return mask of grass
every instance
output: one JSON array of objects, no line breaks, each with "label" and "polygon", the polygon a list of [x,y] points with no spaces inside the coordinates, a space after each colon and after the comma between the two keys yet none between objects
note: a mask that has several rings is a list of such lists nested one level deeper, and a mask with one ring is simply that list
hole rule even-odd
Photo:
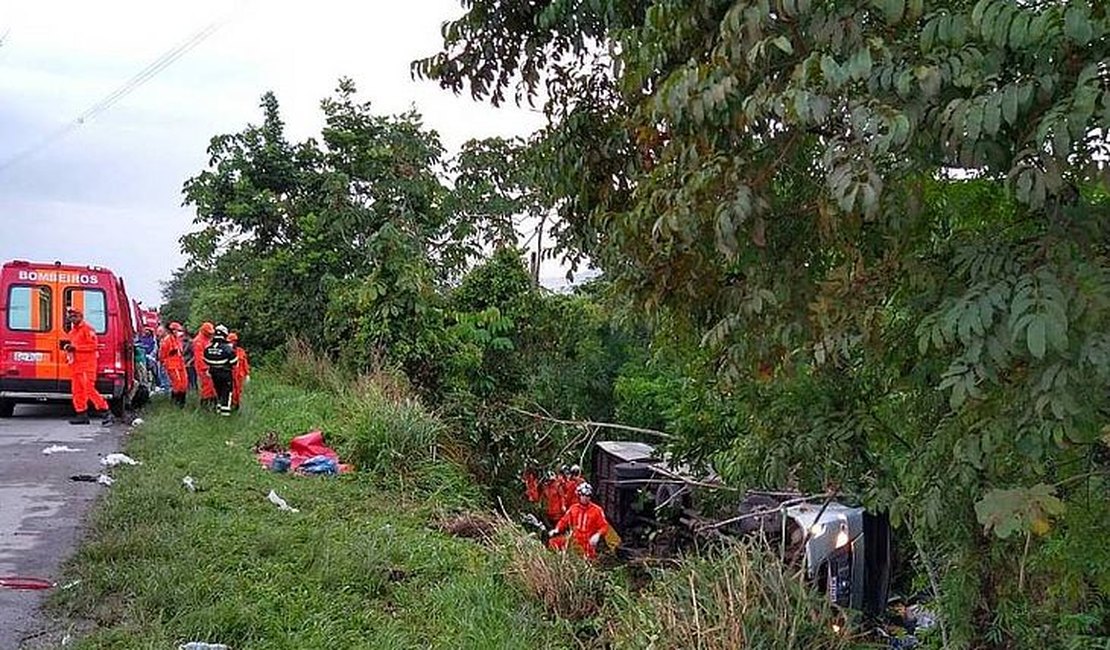
[{"label": "grass", "polygon": [[[75,648],[164,649],[195,640],[224,643],[238,649],[331,648],[562,648],[576,646],[570,625],[552,618],[502,574],[503,559],[484,545],[438,532],[430,525],[442,512],[479,508],[483,499],[460,471],[427,448],[434,428],[415,404],[397,404],[404,418],[373,426],[375,412],[385,418],[393,407],[379,399],[341,400],[331,393],[290,388],[256,372],[243,412],[231,419],[156,404],[125,448],[144,465],[115,469],[116,481],[94,513],[85,543],[66,567],[67,580],[81,580],[75,587],[57,592],[50,603],[54,614],[96,626]],[[284,439],[316,427],[337,432],[330,440],[366,470],[334,478],[273,475],[258,466],[249,448],[266,430],[278,431]],[[301,512],[281,512],[265,499],[272,488]],[[387,441],[408,431],[417,442],[395,455]],[[202,491],[190,494],[181,484],[183,476],[192,475]]]}]

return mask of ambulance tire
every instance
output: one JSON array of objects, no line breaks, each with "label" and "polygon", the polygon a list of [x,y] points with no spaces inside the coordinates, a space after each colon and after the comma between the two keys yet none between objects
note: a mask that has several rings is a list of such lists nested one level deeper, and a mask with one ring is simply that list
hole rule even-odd
[{"label": "ambulance tire", "polygon": [[6,399],[0,399],[0,418],[9,418],[13,416],[15,404],[14,400]]},{"label": "ambulance tire", "polygon": [[120,418],[124,417],[125,405],[125,401],[122,397],[118,399],[113,399],[109,400],[109,405],[111,412],[115,417]]}]

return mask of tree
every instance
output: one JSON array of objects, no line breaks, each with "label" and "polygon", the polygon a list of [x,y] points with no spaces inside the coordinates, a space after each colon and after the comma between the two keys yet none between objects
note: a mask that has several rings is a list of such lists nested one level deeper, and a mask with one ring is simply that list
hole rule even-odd
[{"label": "tree", "polygon": [[[889,511],[907,532],[935,547],[954,568],[946,584],[955,641],[970,646],[993,624],[994,645],[1042,643],[1029,625],[991,621],[997,612],[1026,602],[1043,621],[1107,595],[1090,571],[1083,602],[1003,596],[998,584],[1015,575],[1022,544],[982,537],[974,506],[1002,502],[995,490],[1066,484],[1064,527],[1094,508],[1078,494],[1105,490],[1099,438],[1110,409],[1110,296],[1106,133],[1110,132],[1110,18],[1105,5],[1074,0],[1051,2],[883,0],[609,1],[514,3],[474,0],[462,18],[446,26],[443,52],[414,64],[414,72],[498,103],[514,88],[518,98],[545,97],[547,186],[561,212],[560,243],[571,256],[587,255],[646,309],[700,339],[719,359],[700,384],[723,399],[701,403],[720,407],[677,446],[685,455],[713,459],[736,481],[842,487]],[[1048,554],[1049,543],[1024,547]],[[1029,526],[1026,540],[1047,531]]]}]

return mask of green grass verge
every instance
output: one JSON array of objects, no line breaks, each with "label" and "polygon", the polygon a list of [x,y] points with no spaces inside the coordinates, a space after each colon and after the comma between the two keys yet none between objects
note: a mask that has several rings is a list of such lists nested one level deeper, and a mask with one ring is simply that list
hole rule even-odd
[{"label": "green grass verge", "polygon": [[[502,578],[502,558],[478,544],[436,532],[428,525],[437,510],[481,507],[482,499],[459,470],[442,460],[406,464],[404,473],[364,471],[335,478],[280,476],[263,471],[250,452],[250,445],[267,430],[277,430],[284,439],[316,427],[340,431],[328,441],[356,456],[364,443],[351,428],[369,421],[366,405],[352,407],[332,395],[287,387],[256,373],[244,411],[231,419],[155,404],[125,449],[144,465],[114,470],[117,480],[93,513],[85,542],[66,568],[66,580],[81,580],[74,588],[57,592],[49,604],[55,614],[96,624],[76,648],[170,648],[192,639],[224,643],[235,649],[336,648],[563,648],[575,645],[568,623],[548,619],[540,608]],[[266,500],[271,488],[301,512],[281,512]],[[181,484],[183,476],[192,475],[203,491],[190,494]]]}]

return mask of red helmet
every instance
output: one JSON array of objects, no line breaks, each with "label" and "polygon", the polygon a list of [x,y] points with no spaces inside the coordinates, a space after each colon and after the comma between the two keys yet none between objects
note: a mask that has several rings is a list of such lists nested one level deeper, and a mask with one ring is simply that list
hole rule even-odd
[{"label": "red helmet", "polygon": [[200,334],[207,336],[211,336],[215,333],[215,329],[214,325],[210,322],[204,322],[200,327]]}]

